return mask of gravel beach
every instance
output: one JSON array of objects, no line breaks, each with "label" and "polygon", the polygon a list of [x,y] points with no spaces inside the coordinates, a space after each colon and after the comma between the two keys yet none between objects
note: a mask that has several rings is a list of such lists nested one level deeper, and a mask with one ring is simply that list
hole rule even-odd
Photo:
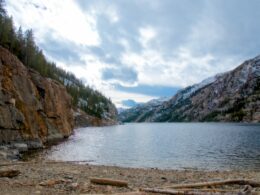
[{"label": "gravel beach", "polygon": [[[226,179],[251,179],[256,181],[260,181],[260,171],[247,171],[243,170],[239,171],[209,171],[187,170],[162,170],[154,168],[150,169],[129,168],[125,168],[113,166],[100,166],[85,164],[79,164],[68,162],[60,162],[40,160],[34,160],[26,162],[9,162],[5,161],[1,162],[0,170],[19,170],[20,174],[14,178],[0,177],[0,194],[113,194],[117,193],[126,194],[129,192],[137,192],[140,188],[155,187],[161,187],[184,183],[191,183],[209,181],[216,181]],[[117,179],[118,180],[124,180],[128,182],[128,187],[115,187],[107,185],[102,185],[92,184],[89,179],[93,177]],[[241,190],[244,186],[234,186],[235,189]],[[129,193],[132,194],[149,194],[148,193],[137,193]],[[260,191],[259,187],[254,190]]]}]

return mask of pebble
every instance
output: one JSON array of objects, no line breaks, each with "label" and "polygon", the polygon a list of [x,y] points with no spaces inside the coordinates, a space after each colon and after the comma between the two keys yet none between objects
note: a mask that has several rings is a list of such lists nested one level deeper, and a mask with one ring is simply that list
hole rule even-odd
[{"label": "pebble", "polygon": [[79,184],[77,183],[71,183],[69,187],[71,190],[76,190],[79,186]]},{"label": "pebble", "polygon": [[19,151],[20,152],[24,152],[28,151],[28,145],[24,143],[15,143],[14,142],[13,147]]},{"label": "pebble", "polygon": [[162,180],[167,181],[167,178],[165,177],[161,177]]},{"label": "pebble", "polygon": [[72,180],[73,178],[73,176],[68,175],[64,176],[65,179],[69,179]]}]

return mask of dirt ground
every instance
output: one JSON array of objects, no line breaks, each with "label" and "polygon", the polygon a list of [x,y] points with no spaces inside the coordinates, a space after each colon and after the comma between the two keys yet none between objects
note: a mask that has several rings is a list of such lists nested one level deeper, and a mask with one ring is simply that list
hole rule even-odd
[{"label": "dirt ground", "polygon": [[[12,169],[19,170],[21,173],[17,176],[12,178],[0,177],[0,194],[71,194],[109,194],[118,193],[127,194],[127,192],[131,192],[138,191],[139,188],[156,187],[161,187],[183,183],[190,183],[206,181],[214,181],[226,179],[252,179],[260,182],[260,172],[256,171],[247,171],[243,170],[239,171],[207,171],[185,170],[170,170],[148,169],[128,168],[124,168],[112,166],[101,166],[77,164],[69,162],[38,161],[31,161],[19,164],[10,165],[6,165],[6,162],[0,162],[0,170],[8,170]],[[128,187],[115,187],[107,185],[99,185],[90,183],[90,177],[107,178],[120,180],[124,180],[128,182]],[[244,186],[234,186],[238,189],[242,189]],[[256,187],[255,191],[260,191],[260,189]]]}]

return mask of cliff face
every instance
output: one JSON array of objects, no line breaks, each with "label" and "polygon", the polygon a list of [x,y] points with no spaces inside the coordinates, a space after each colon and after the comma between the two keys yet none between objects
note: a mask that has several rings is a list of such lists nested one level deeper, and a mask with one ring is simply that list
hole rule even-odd
[{"label": "cliff face", "polygon": [[27,143],[29,147],[41,147],[43,143],[68,137],[72,132],[74,122],[73,113],[71,102],[71,98],[66,91],[65,87],[53,80],[44,78],[34,71],[28,69],[13,55],[7,50],[1,47],[0,48],[0,143],[9,143],[15,141]]},{"label": "cliff face", "polygon": [[[150,109],[138,109],[134,108],[120,114],[121,121],[132,121],[139,122],[148,121],[152,122],[177,121],[233,121],[256,122],[260,122],[260,56],[253,59],[248,60],[232,71],[207,79],[200,83],[186,88],[180,91],[168,101],[163,102],[162,104]],[[139,113],[142,117],[136,117],[136,109]]]}]

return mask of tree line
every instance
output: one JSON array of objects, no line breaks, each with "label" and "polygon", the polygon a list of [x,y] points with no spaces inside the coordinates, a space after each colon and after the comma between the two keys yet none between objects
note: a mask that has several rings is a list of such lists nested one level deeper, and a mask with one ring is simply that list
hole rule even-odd
[{"label": "tree line", "polygon": [[84,85],[81,80],[77,79],[75,75],[60,68],[53,62],[48,61],[43,52],[35,43],[33,31],[31,29],[24,31],[20,26],[18,30],[15,28],[12,17],[8,16],[4,7],[4,0],[0,0],[0,45],[10,51],[19,58],[20,61],[26,66],[35,70],[40,73],[43,77],[47,77],[55,80],[66,86],[68,92],[72,97],[73,105],[81,109],[87,113],[101,118],[103,117],[104,113],[109,111],[109,106],[113,104],[110,99],[106,98],[104,95],[88,86]]}]

